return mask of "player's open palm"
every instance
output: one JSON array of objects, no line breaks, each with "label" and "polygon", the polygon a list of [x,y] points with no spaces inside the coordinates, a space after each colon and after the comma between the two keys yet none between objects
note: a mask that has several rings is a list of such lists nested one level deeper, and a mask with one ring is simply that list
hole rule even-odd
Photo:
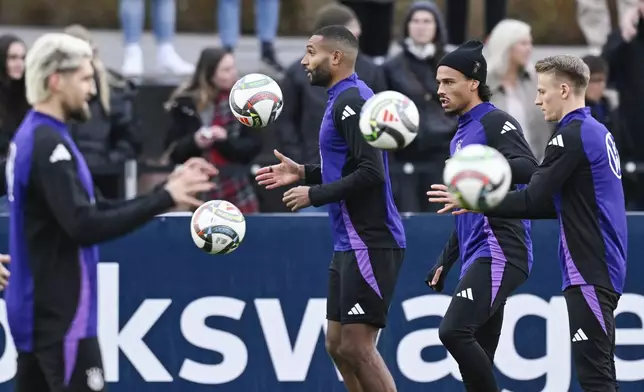
[{"label": "player's open palm", "polygon": [[195,196],[201,193],[207,192],[213,189],[216,185],[210,180],[211,175],[196,168],[185,167],[171,176],[165,186],[165,188],[172,198],[177,206],[188,207],[198,208],[203,202]]},{"label": "player's open palm", "polygon": [[263,186],[267,189],[273,189],[292,184],[300,180],[303,176],[303,170],[300,165],[282,154],[278,151],[274,149],[274,154],[281,163],[265,167],[259,169],[256,174],[256,180],[259,185]]}]

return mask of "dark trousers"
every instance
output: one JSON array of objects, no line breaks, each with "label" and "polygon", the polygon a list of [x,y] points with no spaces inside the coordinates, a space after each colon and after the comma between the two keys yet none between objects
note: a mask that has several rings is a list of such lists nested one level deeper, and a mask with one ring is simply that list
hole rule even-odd
[{"label": "dark trousers", "polygon": [[[469,0],[449,0],[447,3],[447,24],[450,44],[459,45],[465,42],[466,38],[466,33],[468,22],[468,12]],[[506,18],[507,4],[507,0],[485,0],[485,26],[486,36],[490,34],[493,28],[502,20]]]},{"label": "dark trousers", "polygon": [[360,1],[356,2],[350,1],[340,1],[340,3],[352,9],[356,14],[361,25],[362,34],[360,38],[360,51],[364,54],[370,57],[382,57],[387,56],[390,47],[393,23],[394,3],[381,3],[366,1]]},{"label": "dark trousers", "polygon": [[504,308],[507,297],[527,279],[527,275],[517,267],[488,259],[478,259],[470,266],[457,285],[451,302],[439,328],[439,337],[459,366],[466,392],[497,392],[498,388],[493,371],[494,358],[502,329]]},{"label": "dark trousers", "polygon": [[572,351],[577,378],[583,391],[588,392],[615,392],[619,390],[616,375],[614,359],[615,343],[615,321],[614,312],[617,307],[620,295],[616,293],[597,286],[586,285],[570,287],[563,292],[567,304],[570,335],[572,342]]}]

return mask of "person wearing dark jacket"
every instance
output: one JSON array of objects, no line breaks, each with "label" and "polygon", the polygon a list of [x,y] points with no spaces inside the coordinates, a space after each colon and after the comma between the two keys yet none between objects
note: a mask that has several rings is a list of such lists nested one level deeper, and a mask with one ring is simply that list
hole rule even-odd
[{"label": "person wearing dark jacket", "polygon": [[30,107],[26,98],[24,73],[25,65],[25,57],[27,49],[25,44],[21,39],[16,36],[8,34],[0,37],[0,157],[3,161],[6,156],[9,143],[14,134]]},{"label": "person wearing dark jacket", "polygon": [[[618,112],[620,124],[620,133],[616,142],[620,149],[622,163],[632,161],[640,163],[644,162],[644,110],[642,110],[641,95],[644,90],[644,75],[642,71],[644,62],[644,0],[640,0],[637,7],[626,17],[620,27],[610,35],[603,49],[602,57],[606,59],[610,71],[608,84],[615,87],[619,95],[619,107]],[[644,175],[625,176],[624,185],[627,190],[629,209],[644,210]]]},{"label": "person wearing dark jacket", "polygon": [[[279,149],[283,154],[298,162],[319,163],[320,159],[318,146],[319,130],[327,100],[327,93],[323,87],[312,86],[299,59],[287,69],[281,84],[285,104],[282,112],[276,122],[275,127],[278,139]],[[332,25],[342,25],[348,28],[357,37],[361,35],[360,25],[353,11],[347,7],[336,3],[325,6],[318,11],[313,30]],[[356,61],[356,74],[376,93],[384,91],[386,87],[382,70],[369,59],[360,53]]]},{"label": "person wearing dark jacket", "polygon": [[414,102],[420,112],[420,123],[418,136],[409,146],[395,153],[395,159],[401,166],[411,162],[415,168],[414,173],[394,175],[396,201],[400,211],[411,212],[422,212],[436,211],[436,207],[427,202],[425,195],[427,184],[442,183],[442,172],[445,160],[449,157],[450,141],[457,127],[456,119],[446,114],[442,108],[437,94],[436,67],[445,52],[446,33],[444,20],[437,6],[433,2],[424,1],[412,4],[408,11],[401,44],[403,51],[384,64],[384,71],[388,89],[402,93]]},{"label": "person wearing dark jacket", "polygon": [[166,107],[171,117],[171,125],[166,141],[167,153],[172,163],[181,164],[192,157],[202,156],[218,167],[220,173],[214,180],[217,185],[216,189],[209,195],[209,199],[219,199],[228,201],[236,205],[243,214],[259,212],[259,204],[254,188],[249,180],[250,173],[247,166],[260,152],[262,145],[261,132],[243,125],[234,118],[229,105],[230,90],[238,79],[233,55],[222,48],[209,47],[202,51],[194,74],[188,83],[179,87],[172,95]]},{"label": "person wearing dark jacket", "polygon": [[91,116],[87,122],[70,122],[69,127],[71,135],[87,163],[96,186],[104,197],[115,200],[124,198],[122,184],[125,162],[136,158],[140,149],[140,145],[134,134],[133,102],[136,90],[133,84],[121,75],[106,68],[98,55],[98,51],[93,42],[90,32],[81,25],[73,25],[65,28],[65,33],[88,42],[94,48],[94,57],[92,62],[95,72],[95,81],[98,93],[88,102]]},{"label": "person wearing dark jacket", "polygon": [[387,56],[390,48],[392,28],[394,23],[395,5],[395,0],[340,0],[340,3],[348,7],[354,12],[363,28],[364,35],[364,39],[360,41],[360,51],[366,55],[370,56],[376,64],[381,65]]},{"label": "person wearing dark jacket", "polygon": [[590,72],[590,76],[589,85],[586,91],[585,100],[586,106],[590,108],[592,117],[604,125],[615,138],[619,140],[620,133],[617,115],[609,99],[605,94],[606,83],[609,73],[608,67],[604,59],[600,56],[588,55],[582,58],[582,59],[589,68]]}]

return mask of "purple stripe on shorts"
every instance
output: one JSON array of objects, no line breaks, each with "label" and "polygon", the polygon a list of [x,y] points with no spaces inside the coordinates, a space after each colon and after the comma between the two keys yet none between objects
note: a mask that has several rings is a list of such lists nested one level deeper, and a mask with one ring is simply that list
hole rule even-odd
[{"label": "purple stripe on shorts", "polygon": [[355,253],[359,269],[364,279],[377,294],[381,299],[382,297],[381,292],[375,277],[369,256],[367,248],[363,241],[359,236],[354,227],[351,221],[345,202],[341,201],[340,203],[344,223],[349,239],[351,246]]},{"label": "purple stripe on shorts", "polygon": [[605,333],[607,333],[605,322],[599,301],[596,294],[594,286],[590,285],[580,286],[583,295],[588,305],[599,322],[601,326]]},{"label": "purple stripe on shorts", "polygon": [[564,228],[562,220],[560,220],[561,251],[562,249],[565,262],[566,273],[568,280],[569,285],[585,285],[587,284],[584,279],[581,275],[576,266],[571,256],[568,246]]},{"label": "purple stripe on shorts", "polygon": [[79,252],[80,282],[79,302],[77,308],[75,316],[65,337],[64,346],[64,365],[65,377],[64,382],[68,386],[72,376],[76,361],[79,341],[87,336],[87,331],[90,303],[90,291],[87,267],[85,264],[82,252]]},{"label": "purple stripe on shorts", "polygon": [[492,289],[490,306],[492,306],[497,295],[502,282],[505,267],[507,260],[499,243],[490,225],[487,217],[484,217],[484,232],[486,233],[488,246],[490,250],[491,260],[491,291]]}]

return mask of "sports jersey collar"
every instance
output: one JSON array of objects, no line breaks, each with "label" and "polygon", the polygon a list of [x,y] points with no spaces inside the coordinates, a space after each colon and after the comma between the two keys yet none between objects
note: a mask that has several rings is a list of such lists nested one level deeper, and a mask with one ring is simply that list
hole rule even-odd
[{"label": "sports jersey collar", "polygon": [[489,102],[482,102],[467,112],[461,115],[458,119],[459,125],[463,125],[472,120],[480,121],[481,118],[492,110],[496,108],[494,105]]},{"label": "sports jersey collar", "polygon": [[30,112],[31,116],[40,118],[40,119],[44,120],[49,123],[53,126],[60,129],[66,129],[66,124],[55,118],[49,115],[32,109]]},{"label": "sports jersey collar", "polygon": [[571,122],[575,120],[582,120],[582,121],[591,116],[590,108],[585,106],[584,108],[580,108],[570,112],[561,119],[557,125],[557,129],[558,128],[565,126]]},{"label": "sports jersey collar", "polygon": [[354,85],[356,82],[358,78],[356,73],[353,73],[348,77],[340,81],[327,90],[328,95],[330,99],[331,99],[340,92],[345,90],[345,86],[348,85]]}]

